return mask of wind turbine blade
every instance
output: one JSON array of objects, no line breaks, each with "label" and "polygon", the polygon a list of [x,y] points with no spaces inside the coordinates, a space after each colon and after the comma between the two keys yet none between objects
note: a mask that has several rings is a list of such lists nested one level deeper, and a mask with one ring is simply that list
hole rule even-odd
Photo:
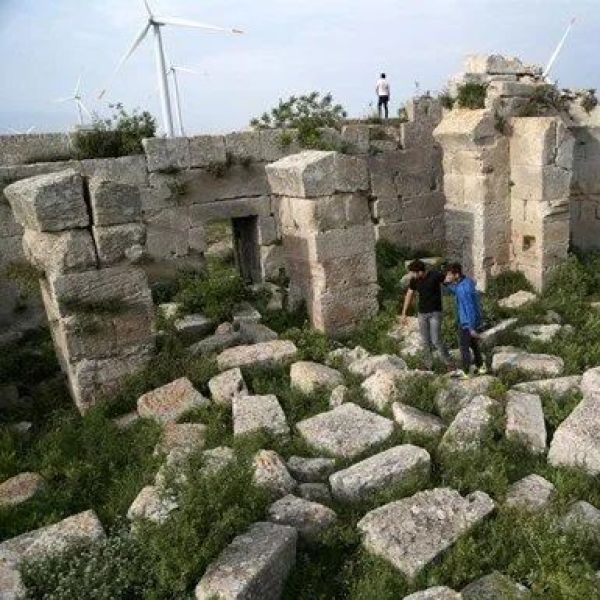
[{"label": "wind turbine blade", "polygon": [[57,103],[62,103],[70,101],[76,99],[75,96],[71,96],[69,97],[68,97],[52,100],[52,102]]},{"label": "wind turbine blade", "polygon": [[198,74],[198,72],[192,69],[185,67],[176,66],[172,66],[171,68],[177,71],[193,74]]},{"label": "wind turbine blade", "polygon": [[543,72],[542,77],[545,79],[548,75],[562,48],[576,20],[574,16],[571,20],[566,30],[548,62],[546,67]]},{"label": "wind turbine blade", "polygon": [[91,119],[93,118],[91,113],[82,101],[78,99],[77,102],[79,107],[85,112],[87,116]]},{"label": "wind turbine blade", "polygon": [[143,0],[143,2],[144,4],[149,17],[152,17],[153,15],[151,9],[149,5],[148,0]]},{"label": "wind turbine blade", "polygon": [[79,95],[81,82],[82,77],[81,74],[80,74],[77,80],[77,82],[74,90],[73,97],[77,97]]},{"label": "wind turbine blade", "polygon": [[156,17],[155,21],[161,24],[195,28],[211,31],[217,31],[238,34],[242,34],[244,31],[232,28],[226,28],[222,27],[199,22],[191,20],[174,17]]},{"label": "wind turbine blade", "polygon": [[[124,64],[137,48],[143,40],[146,35],[151,27],[151,23],[148,21],[140,32],[135,38],[128,50],[125,54],[120,60],[111,77],[110,84],[112,82]],[[102,98],[107,91],[108,85],[107,88],[103,89],[100,93],[98,97]]]}]

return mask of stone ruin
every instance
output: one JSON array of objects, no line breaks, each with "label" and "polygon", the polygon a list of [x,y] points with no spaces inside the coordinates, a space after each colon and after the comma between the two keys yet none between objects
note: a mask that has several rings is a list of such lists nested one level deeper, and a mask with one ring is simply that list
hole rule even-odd
[{"label": "stone ruin", "polygon": [[[569,247],[600,248],[600,109],[584,111],[578,93],[562,94],[541,78],[539,69],[502,56],[469,57],[465,71],[449,81],[451,94],[467,82],[486,85],[484,109],[443,108],[440,100],[426,95],[407,102],[407,120],[397,125],[349,123],[340,130],[324,129],[321,136],[346,152],[302,151],[292,132],[269,130],[144,141],[144,155],[110,159],[62,160],[71,152],[69,135],[54,134],[0,137],[0,188],[9,202],[0,201],[0,269],[26,259],[39,271],[44,305],[61,361],[78,406],[84,410],[99,395],[147,363],[154,345],[153,314],[149,285],[182,267],[202,269],[207,248],[206,229],[210,222],[228,220],[234,233],[235,253],[240,273],[249,284],[277,279],[283,269],[290,280],[290,296],[305,300],[313,326],[335,336],[348,330],[360,320],[378,312],[375,243],[381,239],[416,250],[435,251],[462,262],[484,290],[490,278],[508,269],[521,270],[536,289],[542,289],[552,268],[566,258]],[[3,279],[0,318],[6,341],[34,323],[35,305],[25,320],[14,318],[18,298],[12,282]],[[541,107],[543,116],[520,116],[546,92],[564,98],[561,105]]]}]

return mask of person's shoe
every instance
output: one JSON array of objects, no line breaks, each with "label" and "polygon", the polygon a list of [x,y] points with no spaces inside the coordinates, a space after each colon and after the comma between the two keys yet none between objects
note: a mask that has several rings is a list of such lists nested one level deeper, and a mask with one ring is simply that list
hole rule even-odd
[{"label": "person's shoe", "polygon": [[471,378],[470,374],[461,369],[456,369],[451,375],[456,378],[459,379],[463,380],[467,380]]},{"label": "person's shoe", "polygon": [[483,365],[477,369],[477,375],[486,375],[488,372],[487,366],[485,365]]}]

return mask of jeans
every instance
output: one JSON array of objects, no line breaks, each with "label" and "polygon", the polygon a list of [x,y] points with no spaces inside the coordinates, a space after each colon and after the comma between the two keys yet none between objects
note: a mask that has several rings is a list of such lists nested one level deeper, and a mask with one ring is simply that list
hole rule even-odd
[{"label": "jeans", "polygon": [[469,329],[465,329],[461,327],[459,330],[459,339],[463,370],[467,373],[469,372],[471,364],[471,348],[473,351],[475,365],[479,368],[483,365],[483,362],[478,339],[472,336]]},{"label": "jeans", "polygon": [[441,325],[442,327],[442,313],[438,311],[439,312],[419,313],[418,318],[420,332],[424,347],[424,360],[427,368],[431,370],[432,364],[432,346],[436,348],[445,364],[449,365],[451,361],[447,350],[442,340]]},{"label": "jeans", "polygon": [[383,105],[384,110],[385,118],[388,119],[388,108],[389,96],[379,96],[378,99],[378,114],[380,119],[381,117],[381,109]]}]

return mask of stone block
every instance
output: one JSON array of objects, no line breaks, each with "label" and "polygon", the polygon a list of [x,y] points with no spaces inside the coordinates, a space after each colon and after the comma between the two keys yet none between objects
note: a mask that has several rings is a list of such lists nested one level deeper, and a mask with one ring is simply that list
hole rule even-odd
[{"label": "stone block", "polygon": [[10,203],[16,222],[26,228],[41,232],[53,232],[67,229],[87,227],[90,223],[90,217],[87,210],[83,192],[83,181],[80,175],[72,168],[61,172],[37,176],[22,180],[7,186],[4,190],[4,194]]},{"label": "stone block", "polygon": [[215,376],[209,380],[208,385],[211,395],[212,400],[215,404],[231,406],[233,398],[240,396],[244,396],[248,394],[247,388],[241,372],[239,368],[234,368]]},{"label": "stone block", "polygon": [[243,131],[241,132],[236,132],[225,135],[225,148],[227,153],[234,159],[245,159],[257,161],[262,161],[262,150],[259,131]]},{"label": "stone block", "polygon": [[204,167],[218,163],[225,163],[226,159],[226,153],[225,138],[220,135],[198,135],[189,138],[189,159],[191,168]]},{"label": "stone block", "polygon": [[266,326],[260,323],[250,322],[241,322],[239,331],[242,338],[242,342],[246,344],[252,344],[268,342],[278,339],[278,334]]},{"label": "stone block", "polygon": [[492,371],[497,372],[503,369],[518,369],[533,374],[551,376],[557,376],[561,375],[564,369],[564,362],[560,357],[544,354],[538,354],[506,352],[501,352],[494,354],[492,361]]},{"label": "stone block", "polygon": [[343,383],[344,380],[342,374],[338,371],[329,367],[314,362],[304,361],[292,363],[290,373],[291,387],[300,391],[305,394],[311,394],[321,389],[328,389],[330,390]]},{"label": "stone block", "polygon": [[313,448],[341,458],[352,458],[371,448],[383,443],[390,437],[394,429],[394,423],[390,420],[363,409],[352,403],[346,403],[341,406],[330,411],[322,413],[299,422],[296,427],[302,438]]},{"label": "stone block", "polygon": [[297,493],[301,497],[312,502],[325,503],[329,503],[333,501],[327,484],[321,483],[302,483],[298,485]]},{"label": "stone block", "polygon": [[378,492],[393,486],[406,486],[406,491],[412,491],[426,483],[429,477],[431,459],[427,450],[408,444],[395,447],[370,457],[330,476],[329,481],[334,498],[341,501],[354,502],[368,499]]},{"label": "stone block", "polygon": [[521,443],[533,453],[544,453],[546,449],[546,430],[541,400],[538,395],[513,390],[509,390],[506,397],[506,437]]},{"label": "stone block", "polygon": [[365,400],[372,406],[382,412],[395,398],[399,388],[404,381],[411,376],[411,371],[400,369],[394,369],[388,370],[382,369],[376,371],[364,380],[361,387]]},{"label": "stone block", "polygon": [[291,362],[297,356],[297,349],[293,342],[286,340],[275,340],[273,341],[250,345],[244,345],[226,349],[218,355],[217,360],[218,368],[222,371],[237,367],[277,364],[283,364]]},{"label": "stone block", "polygon": [[199,313],[195,314],[190,314],[178,319],[174,322],[174,326],[177,332],[188,339],[192,338],[197,339],[206,335],[213,329],[214,325],[212,320]]},{"label": "stone block", "polygon": [[217,202],[209,203],[195,204],[190,207],[190,220],[193,222],[207,223],[213,221],[218,221],[226,219],[240,218],[252,216],[270,216],[271,204],[269,196],[260,196],[256,197],[243,197],[235,199],[223,200]]},{"label": "stone block", "polygon": [[300,536],[309,541],[315,540],[321,534],[334,524],[337,519],[336,513],[331,509],[321,504],[298,497],[290,494],[278,500],[271,505],[268,510],[269,520],[277,524],[290,526],[295,528]]},{"label": "stone block", "polygon": [[267,491],[273,497],[282,497],[288,494],[293,493],[296,487],[296,482],[289,473],[283,460],[277,453],[271,450],[261,450],[254,455],[253,464],[253,481],[255,485]]},{"label": "stone block", "polygon": [[486,109],[454,109],[446,114],[433,133],[434,137],[441,145],[445,153],[460,150],[477,150],[480,146],[492,144],[495,138],[500,135],[495,128],[495,120],[493,111]]},{"label": "stone block", "polygon": [[539,394],[548,393],[561,396],[571,392],[575,392],[579,390],[582,377],[579,374],[574,376],[570,376],[530,381],[520,383],[513,386],[514,390],[531,394]]},{"label": "stone block", "polygon": [[141,196],[139,186],[132,185],[101,179],[96,177],[89,180],[89,190],[90,204],[94,225],[99,226],[117,225],[141,221]]},{"label": "stone block", "polygon": [[405,596],[404,600],[462,600],[462,596],[458,593],[447,587],[441,586],[436,586]]},{"label": "stone block", "polygon": [[437,488],[416,493],[411,497],[392,502],[369,512],[358,523],[358,528],[363,535],[363,545],[367,550],[389,562],[409,580],[414,580],[421,570],[489,515],[494,509],[494,501],[484,492],[475,492],[464,497],[451,488]]},{"label": "stone block", "polygon": [[17,506],[29,500],[45,488],[45,482],[40,474],[32,472],[23,472],[8,479],[0,484],[0,506],[3,507]]},{"label": "stone block", "polygon": [[342,347],[331,351],[327,354],[325,363],[329,366],[348,368],[353,362],[367,358],[370,356],[369,352],[360,346],[357,346],[351,349],[346,347]]},{"label": "stone block", "polygon": [[344,385],[337,385],[331,392],[329,400],[329,407],[332,409],[340,406],[349,399],[349,389]]},{"label": "stone block", "polygon": [[267,245],[275,243],[279,238],[276,221],[272,216],[260,216],[257,220],[257,243],[260,245]]},{"label": "stone block", "polygon": [[528,589],[521,585],[516,583],[506,576],[498,572],[494,572],[475,581],[466,586],[461,592],[461,598],[464,600],[500,600],[504,599],[517,600],[524,600],[531,597]]},{"label": "stone block", "polygon": [[169,493],[155,486],[145,486],[140,492],[128,509],[127,516],[128,520],[132,521],[145,520],[158,524],[164,523],[168,518],[171,512],[177,509],[178,505],[175,499],[169,495]]},{"label": "stone block", "polygon": [[209,405],[209,401],[196,390],[188,379],[184,377],[173,381],[141,396],[137,402],[138,413],[142,417],[152,419],[162,424],[176,421],[188,411]]},{"label": "stone block", "polygon": [[114,182],[136,186],[147,186],[148,182],[148,173],[147,169],[146,158],[142,153],[138,155],[124,156],[115,158],[93,159],[85,159],[78,161],[77,166],[81,171],[82,176],[92,179],[96,178],[102,180],[106,180]]},{"label": "stone block", "polygon": [[187,137],[168,138],[154,137],[141,140],[146,156],[148,172],[171,171],[190,168],[191,164],[190,147],[190,143]]},{"label": "stone block", "polygon": [[88,230],[72,230],[53,233],[40,232],[32,229],[26,229],[23,235],[23,250],[25,257],[30,263],[47,276],[52,276],[74,272],[96,269],[96,255],[91,235]]},{"label": "stone block", "polygon": [[164,425],[160,441],[155,449],[155,454],[162,454],[167,455],[174,454],[181,457],[189,455],[203,448],[206,442],[207,427],[199,423],[179,423],[169,422]]},{"label": "stone block", "polygon": [[514,293],[509,296],[498,301],[499,306],[503,308],[513,309],[517,309],[522,307],[538,299],[535,293],[523,290],[519,291]]},{"label": "stone block", "polygon": [[561,520],[561,527],[563,531],[576,532],[585,532],[600,541],[600,510],[586,501],[577,501],[572,504],[567,512]]},{"label": "stone block", "polygon": [[369,356],[352,361],[347,368],[352,374],[365,379],[379,371],[393,374],[397,374],[406,371],[408,368],[406,362],[396,355],[382,354],[383,355]]},{"label": "stone block", "polygon": [[146,230],[145,226],[141,224],[132,223],[127,224],[97,227],[93,225],[92,230],[100,262],[102,266],[111,266],[123,262],[129,262],[134,263],[140,261],[144,253],[144,247],[146,239]]},{"label": "stone block", "polygon": [[231,543],[208,568],[196,588],[194,597],[198,600],[255,598],[263,600],[278,600],[282,594],[286,578],[295,563],[297,533],[294,528],[270,523],[259,522],[252,525],[247,532],[236,537]]},{"label": "stone block", "polygon": [[156,260],[171,259],[188,255],[190,246],[190,223],[187,214],[179,208],[167,208],[146,219],[146,254]]},{"label": "stone block", "polygon": [[263,161],[270,162],[276,161],[288,155],[297,153],[302,150],[297,139],[297,131],[294,129],[260,129],[259,135],[261,150],[261,158]]},{"label": "stone block", "polygon": [[519,199],[534,202],[550,202],[565,201],[569,197],[572,177],[571,171],[555,165],[536,166],[516,165],[511,171],[511,180],[513,184],[510,194]]},{"label": "stone block", "polygon": [[537,474],[531,474],[518,481],[510,486],[506,496],[505,505],[509,507],[535,512],[545,509],[550,503],[556,493],[556,489],[553,484]]},{"label": "stone block", "polygon": [[335,469],[335,460],[330,458],[306,458],[297,456],[293,456],[288,459],[287,464],[288,469],[294,478],[301,482],[310,483],[314,483],[327,481],[328,477],[332,474]]},{"label": "stone block", "polygon": [[511,123],[512,133],[510,143],[510,155],[511,165],[543,166],[553,164],[556,158],[557,148],[557,127],[565,127],[557,117],[527,117],[525,118],[512,118]]},{"label": "stone block", "polygon": [[540,69],[538,66],[526,65],[517,57],[505,57],[501,55],[493,55],[473,54],[467,56],[465,63],[465,71],[469,73],[494,74],[498,74],[503,75],[507,74],[520,75],[537,75]]},{"label": "stone block", "polygon": [[356,154],[368,154],[369,150],[369,146],[370,134],[368,125],[352,124],[348,125],[343,125],[341,132],[341,141],[348,146],[351,151]]},{"label": "stone block", "polygon": [[445,428],[443,421],[438,417],[432,414],[424,412],[411,406],[397,402],[392,403],[392,412],[395,420],[403,431],[407,433],[430,438],[435,438],[442,435]]},{"label": "stone block", "polygon": [[287,436],[290,428],[287,424],[285,414],[275,395],[252,396],[248,395],[237,395],[232,398],[233,429],[234,437],[261,432],[267,432],[276,436]]},{"label": "stone block", "polygon": [[563,329],[563,326],[559,324],[540,324],[538,325],[528,325],[520,327],[515,330],[517,334],[527,338],[532,341],[549,342]]},{"label": "stone block", "polygon": [[202,452],[203,462],[202,472],[207,475],[212,475],[222,470],[232,463],[235,459],[235,452],[230,448],[226,446],[221,446]]}]

